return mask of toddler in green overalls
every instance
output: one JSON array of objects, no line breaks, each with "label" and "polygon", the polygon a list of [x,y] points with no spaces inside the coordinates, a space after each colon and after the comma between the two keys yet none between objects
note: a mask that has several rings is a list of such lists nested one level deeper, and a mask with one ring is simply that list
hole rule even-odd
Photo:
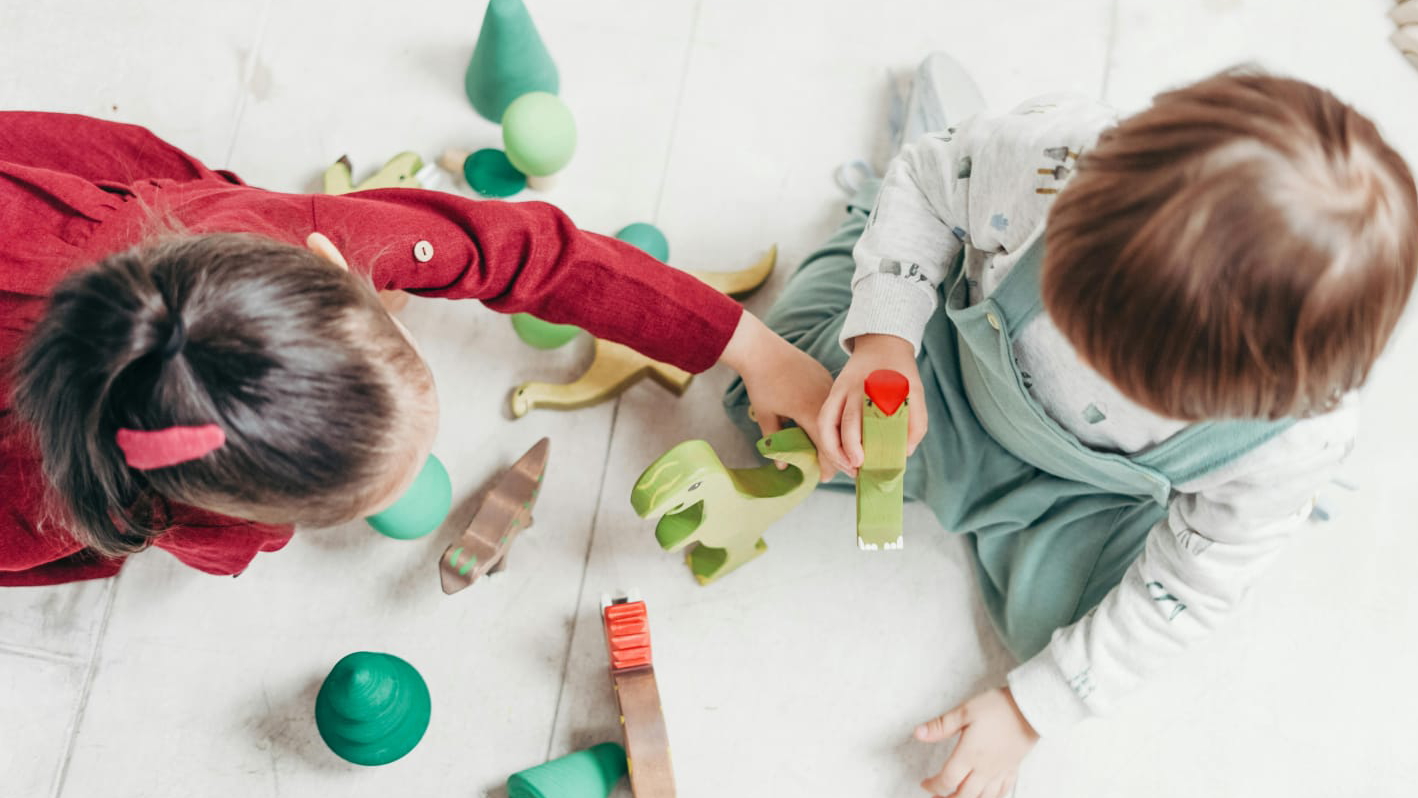
[{"label": "toddler in green overalls", "polygon": [[[1355,394],[1398,323],[1418,270],[1418,204],[1410,171],[1367,119],[1324,90],[1299,81],[1235,71],[1157,96],[1149,109],[1120,121],[1103,105],[1075,96],[1043,96],[1002,115],[966,115],[973,84],[950,59],[936,54],[917,73],[907,143],[881,179],[861,183],[842,229],[798,269],[765,322],[837,376],[812,432],[825,456],[850,476],[861,463],[860,398],[865,375],[884,367],[906,374],[912,386],[907,496],[928,503],[945,529],[966,535],[990,618],[1020,663],[1002,687],[979,695],[915,730],[923,742],[962,736],[942,770],[921,785],[937,795],[992,798],[1010,791],[1018,764],[1037,740],[1107,708],[1179,650],[1220,623],[1287,539],[1312,513],[1314,496],[1352,446],[1358,421]],[[731,416],[754,437],[746,392],[736,383],[724,399]]]}]

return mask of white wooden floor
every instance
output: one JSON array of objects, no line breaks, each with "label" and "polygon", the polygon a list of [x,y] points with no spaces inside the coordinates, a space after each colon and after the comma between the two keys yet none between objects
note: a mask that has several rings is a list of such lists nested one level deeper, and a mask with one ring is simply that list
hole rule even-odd
[{"label": "white wooden floor", "polygon": [[[769,554],[719,585],[700,589],[629,508],[629,486],[649,460],[685,437],[708,438],[733,465],[752,461],[717,405],[729,374],[709,372],[679,401],[646,384],[613,403],[569,414],[541,411],[514,423],[502,415],[506,389],[523,379],[575,374],[586,348],[540,354],[519,344],[505,320],[475,304],[416,300],[404,314],[435,367],[445,414],[437,448],[464,499],[543,434],[553,438],[552,462],[534,527],[513,552],[509,571],[452,598],[440,594],[434,563],[450,533],[408,543],[384,539],[362,525],[304,533],[237,579],[203,576],[157,551],[135,557],[114,581],[0,592],[0,796],[500,796],[509,772],[618,734],[598,618],[601,593],[634,586],[646,597],[682,796],[912,796],[945,752],[909,741],[913,725],[1001,678],[1011,664],[986,623],[963,548],[918,507],[909,508],[906,555],[861,555],[852,544],[849,495],[819,493],[769,536]],[[1324,84],[1372,114],[1402,151],[1418,160],[1418,74],[1388,46],[1387,0],[874,0],[529,0],[580,126],[581,149],[550,198],[586,228],[610,232],[631,221],[654,221],[669,235],[675,264],[706,269],[742,266],[775,241],[790,268],[837,223],[843,203],[829,176],[841,160],[882,155],[887,70],[906,71],[930,49],[949,49],[971,68],[994,105],[1061,88],[1099,94],[1125,110],[1140,107],[1154,91],[1246,59]],[[1364,436],[1348,470],[1362,491],[1333,501],[1337,521],[1312,528],[1257,590],[1241,617],[1109,719],[1037,747],[1019,778],[1018,796],[1411,796],[1418,781],[1418,596],[1410,572],[1417,559],[1418,330],[1410,325],[1371,383]],[[0,107],[75,111],[146,125],[209,162],[273,190],[310,191],[321,168],[343,153],[368,170],[398,151],[493,145],[498,132],[469,109],[460,85],[484,3],[440,0],[209,3],[186,0],[0,2]],[[339,657],[354,650],[390,651],[417,665],[436,702],[428,736],[407,758],[385,768],[363,769],[334,758],[315,735],[311,709],[318,682]],[[774,289],[750,304],[766,310]]]}]

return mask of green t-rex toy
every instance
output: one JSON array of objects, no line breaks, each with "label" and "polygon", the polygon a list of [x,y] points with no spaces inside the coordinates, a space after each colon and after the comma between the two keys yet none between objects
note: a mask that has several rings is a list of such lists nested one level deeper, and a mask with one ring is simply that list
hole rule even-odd
[{"label": "green t-rex toy", "polygon": [[423,166],[422,158],[415,152],[403,152],[393,157],[375,173],[356,185],[353,181],[352,166],[348,156],[342,156],[322,173],[322,191],[327,194],[338,195],[356,191],[381,188],[410,187],[414,188],[421,187],[416,175]]},{"label": "green t-rex toy", "polygon": [[856,480],[858,546],[863,550],[900,549],[904,546],[903,525],[903,486],[908,444],[908,403],[909,383],[903,375],[890,369],[871,372],[866,380],[861,435],[865,457]]},{"label": "green t-rex toy", "polygon": [[693,439],[677,445],[651,464],[635,483],[630,503],[640,517],[662,516],[656,526],[655,536],[661,547],[670,552],[692,544],[685,561],[700,584],[705,586],[761,554],[767,548],[762,538],[763,532],[806,498],[818,484],[820,472],[816,449],[802,429],[788,428],[760,440],[756,446],[763,456],[789,464],[784,470],[771,463],[753,468],[727,469],[707,442]]}]

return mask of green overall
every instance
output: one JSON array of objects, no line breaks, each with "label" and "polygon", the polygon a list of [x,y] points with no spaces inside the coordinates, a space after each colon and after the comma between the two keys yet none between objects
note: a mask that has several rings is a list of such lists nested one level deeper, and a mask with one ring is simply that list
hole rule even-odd
[{"label": "green overall", "polygon": [[[929,418],[929,432],[907,464],[905,496],[927,503],[945,529],[966,534],[988,612],[1007,647],[1022,661],[1044,648],[1054,630],[1078,620],[1115,586],[1142,550],[1149,530],[1164,517],[1173,488],[1236,459],[1283,430],[1290,422],[1229,421],[1196,423],[1146,451],[1129,456],[1090,449],[1050,418],[1026,390],[1013,355],[1012,340],[1042,309],[1039,281],[1043,249],[1042,236],[988,298],[969,306],[961,256],[940,288],[943,312],[935,313],[926,329],[918,362]],[[848,358],[837,341],[851,300],[852,248],[864,230],[879,184],[872,180],[848,204],[849,220],[798,269],[765,320],[768,326],[837,374]],[[748,416],[748,398],[740,380],[734,382],[723,400],[732,419],[754,440],[761,434]],[[852,484],[839,475],[837,485]]]}]

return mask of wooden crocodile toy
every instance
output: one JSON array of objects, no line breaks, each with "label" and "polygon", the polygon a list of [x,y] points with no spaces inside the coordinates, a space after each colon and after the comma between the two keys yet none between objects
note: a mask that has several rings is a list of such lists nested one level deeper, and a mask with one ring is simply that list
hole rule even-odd
[{"label": "wooden crocodile toy", "polygon": [[661,516],[655,531],[657,541],[667,552],[690,546],[685,560],[700,585],[707,585],[761,554],[767,547],[762,538],[765,531],[805,499],[819,483],[820,471],[816,449],[804,431],[792,426],[760,440],[756,447],[763,456],[789,464],[782,470],[773,463],[745,469],[727,469],[707,442],[692,439],[676,446],[652,463],[636,482],[631,495],[632,506],[640,517]]},{"label": "wooden crocodile toy", "polygon": [[[676,367],[653,360],[621,344],[595,339],[591,364],[583,373],[570,383],[527,382],[515,388],[509,396],[510,413],[515,418],[521,418],[536,407],[569,410],[594,405],[614,397],[642,379],[649,377],[677,396],[682,395],[692,380],[693,375]],[[759,288],[770,276],[776,263],[777,249],[775,244],[767,254],[748,268],[733,272],[688,272],[716,289],[733,297],[742,297]]]}]

